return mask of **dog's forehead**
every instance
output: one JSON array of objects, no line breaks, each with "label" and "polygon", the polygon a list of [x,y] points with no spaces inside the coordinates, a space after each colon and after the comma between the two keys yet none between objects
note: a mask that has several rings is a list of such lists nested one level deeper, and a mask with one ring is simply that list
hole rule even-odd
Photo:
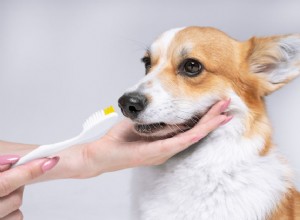
[{"label": "dog's forehead", "polygon": [[180,27],[182,28],[177,28],[171,29],[165,32],[158,37],[152,44],[150,48],[151,54],[153,56],[167,56],[167,52],[172,42],[177,34],[181,31],[185,29],[185,27]]},{"label": "dog's forehead", "polygon": [[171,29],[163,33],[154,41],[150,47],[149,51],[153,59],[154,60],[159,59],[165,61],[170,54],[175,51],[177,55],[183,55],[194,50],[198,53],[203,53],[206,55],[210,55],[212,52],[212,46],[215,51],[223,52],[229,50],[232,44],[232,39],[227,35],[223,32],[217,29],[209,27],[199,27],[192,26],[188,27],[177,28]]}]

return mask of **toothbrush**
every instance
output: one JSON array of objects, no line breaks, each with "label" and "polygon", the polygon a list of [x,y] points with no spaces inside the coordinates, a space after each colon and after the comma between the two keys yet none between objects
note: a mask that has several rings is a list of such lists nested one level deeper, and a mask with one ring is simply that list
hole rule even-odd
[{"label": "toothbrush", "polygon": [[39,158],[49,157],[63,150],[76,144],[83,143],[89,141],[98,137],[102,134],[108,129],[117,121],[118,115],[114,110],[113,105],[102,110],[98,111],[93,114],[84,122],[82,130],[80,134],[72,138],[55,144],[43,145],[32,151],[26,155],[21,158],[13,167],[15,167],[26,163]]}]

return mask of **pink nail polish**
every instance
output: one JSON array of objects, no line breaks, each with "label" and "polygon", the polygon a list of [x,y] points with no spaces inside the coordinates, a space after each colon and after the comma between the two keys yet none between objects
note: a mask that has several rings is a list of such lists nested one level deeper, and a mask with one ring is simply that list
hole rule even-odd
[{"label": "pink nail polish", "polygon": [[221,107],[220,111],[223,112],[227,109],[231,101],[230,97]]},{"label": "pink nail polish", "polygon": [[4,155],[0,156],[0,165],[8,165],[16,163],[20,158],[20,156],[16,155]]},{"label": "pink nail polish", "polygon": [[58,157],[54,157],[50,159],[45,162],[42,166],[43,173],[44,172],[46,172],[52,169],[58,162],[60,158]]},{"label": "pink nail polish", "polygon": [[233,115],[229,116],[219,125],[224,125],[230,121],[233,117]]}]

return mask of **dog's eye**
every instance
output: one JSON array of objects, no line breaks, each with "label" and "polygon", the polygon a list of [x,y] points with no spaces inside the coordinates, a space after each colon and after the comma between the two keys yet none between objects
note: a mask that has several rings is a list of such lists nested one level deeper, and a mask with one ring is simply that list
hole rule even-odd
[{"label": "dog's eye", "polygon": [[143,62],[145,66],[146,72],[147,73],[151,67],[151,61],[150,57],[143,57],[142,59],[142,63]]},{"label": "dog's eye", "polygon": [[203,68],[202,64],[198,61],[194,59],[187,59],[183,61],[179,67],[179,71],[181,75],[182,74],[191,77],[198,76],[196,75],[200,74]]}]

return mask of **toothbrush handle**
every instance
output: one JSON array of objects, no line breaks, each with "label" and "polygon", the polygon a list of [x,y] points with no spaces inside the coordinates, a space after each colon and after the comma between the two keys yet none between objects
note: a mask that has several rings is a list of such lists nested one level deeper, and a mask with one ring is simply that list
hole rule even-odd
[{"label": "toothbrush handle", "polygon": [[72,145],[78,144],[80,140],[79,136],[77,136],[73,138],[65,141],[53,144],[46,145],[42,145],[37,148],[21,158],[20,159],[13,167],[15,167],[26,163],[39,158],[42,158],[51,156],[67,148]]}]

